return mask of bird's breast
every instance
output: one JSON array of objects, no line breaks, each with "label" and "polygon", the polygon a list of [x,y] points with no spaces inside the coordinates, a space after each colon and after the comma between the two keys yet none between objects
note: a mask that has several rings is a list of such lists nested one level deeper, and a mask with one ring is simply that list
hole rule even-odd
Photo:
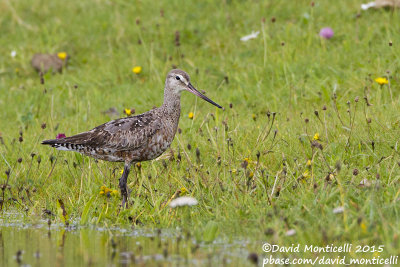
[{"label": "bird's breast", "polygon": [[178,124],[179,116],[176,120],[176,118],[166,117],[162,122],[162,127],[151,136],[147,141],[144,146],[142,146],[140,150],[136,151],[136,155],[133,160],[136,161],[141,161],[150,160],[154,159],[158,157],[168,149],[172,142],[176,133]]},{"label": "bird's breast", "polygon": [[174,135],[168,134],[164,132],[163,134],[162,132],[154,135],[151,139],[146,149],[144,149],[143,154],[147,160],[155,159],[168,149],[172,142],[174,137]]}]

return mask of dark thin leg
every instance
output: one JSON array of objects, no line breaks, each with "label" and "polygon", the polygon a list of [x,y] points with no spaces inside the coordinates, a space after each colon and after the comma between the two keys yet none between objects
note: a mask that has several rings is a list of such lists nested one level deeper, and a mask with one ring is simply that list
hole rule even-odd
[{"label": "dark thin leg", "polygon": [[119,180],[119,187],[121,192],[122,200],[122,206],[123,208],[128,206],[128,195],[127,180],[130,170],[130,164],[125,163],[124,168],[123,174]]}]

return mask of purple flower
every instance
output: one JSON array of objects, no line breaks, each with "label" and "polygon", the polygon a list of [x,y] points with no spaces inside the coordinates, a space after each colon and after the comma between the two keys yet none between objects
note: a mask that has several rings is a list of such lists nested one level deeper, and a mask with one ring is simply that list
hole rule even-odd
[{"label": "purple flower", "polygon": [[67,136],[63,133],[59,133],[58,135],[57,133],[56,139],[61,139],[66,137]]},{"label": "purple flower", "polygon": [[328,39],[332,38],[334,34],[333,29],[329,27],[324,27],[326,28],[322,28],[319,33],[320,36],[326,39]]}]

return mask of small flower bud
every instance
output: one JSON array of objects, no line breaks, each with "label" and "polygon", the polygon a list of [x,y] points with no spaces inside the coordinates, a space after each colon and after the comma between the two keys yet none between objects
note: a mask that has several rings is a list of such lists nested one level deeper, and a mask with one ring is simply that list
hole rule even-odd
[{"label": "small flower bud", "polygon": [[175,33],[175,46],[180,46],[180,33],[181,32],[177,31]]},{"label": "small flower bud", "polygon": [[248,260],[255,265],[258,265],[259,259],[257,254],[255,253],[250,253],[248,256]]},{"label": "small flower bud", "polygon": [[312,140],[311,146],[314,147],[315,147],[321,150],[323,149],[322,145],[316,140],[314,140],[313,142]]},{"label": "small flower bud", "polygon": [[199,161],[200,159],[200,152],[199,148],[196,148],[196,156]]}]

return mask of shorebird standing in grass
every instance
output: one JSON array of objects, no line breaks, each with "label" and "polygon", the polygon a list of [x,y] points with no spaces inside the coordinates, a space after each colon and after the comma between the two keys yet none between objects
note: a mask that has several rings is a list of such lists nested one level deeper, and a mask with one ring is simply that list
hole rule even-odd
[{"label": "shorebird standing in grass", "polygon": [[72,151],[78,152],[97,159],[108,161],[125,163],[123,173],[119,181],[119,187],[121,191],[122,201],[122,207],[127,206],[128,197],[127,178],[129,174],[131,165],[135,163],[154,159],[161,155],[171,144],[174,138],[179,122],[181,108],[180,103],[180,96],[182,91],[186,90],[196,95],[221,109],[222,107],[195,89],[190,82],[189,75],[184,71],[177,69],[173,69],[168,74],[166,78],[164,92],[164,102],[161,107],[155,108],[149,111],[139,115],[113,120],[99,126],[89,131],[72,136],[59,139],[45,140],[41,144],[49,145],[59,150]]}]

